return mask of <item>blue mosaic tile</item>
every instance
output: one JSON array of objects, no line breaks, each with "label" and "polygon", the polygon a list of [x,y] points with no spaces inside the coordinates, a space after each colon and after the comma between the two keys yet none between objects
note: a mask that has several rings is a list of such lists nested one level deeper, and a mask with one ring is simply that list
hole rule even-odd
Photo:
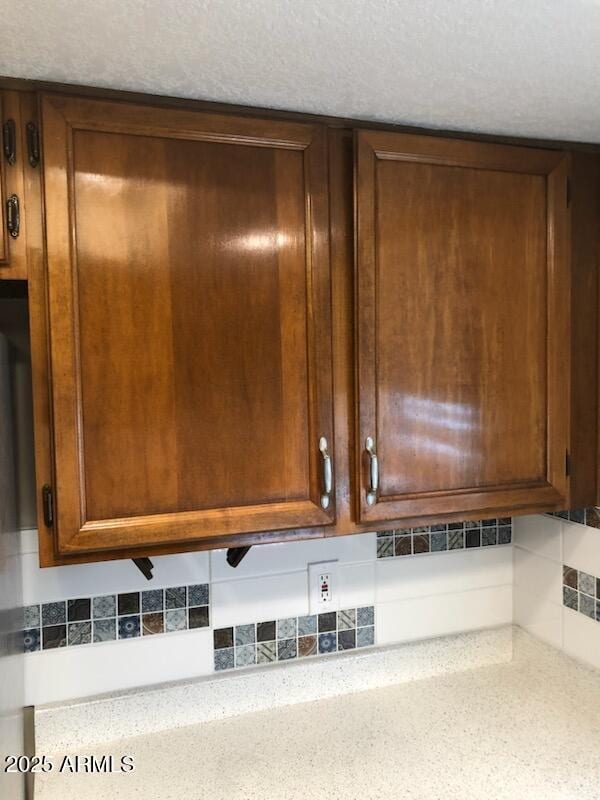
[{"label": "blue mosaic tile", "polygon": [[330,632],[328,633],[321,633],[318,637],[318,650],[320,654],[328,654],[337,650],[337,638],[335,632]]},{"label": "blue mosaic tile", "polygon": [[182,631],[187,629],[187,609],[183,608],[178,608],[176,609],[171,609],[164,612],[165,631],[168,632]]},{"label": "blue mosaic tile", "polygon": [[254,644],[248,644],[235,647],[235,666],[238,667],[250,666],[256,663],[256,648]]},{"label": "blue mosaic tile", "polygon": [[259,642],[256,646],[256,658],[258,664],[263,664],[275,662],[277,659],[277,643],[274,641],[268,641],[264,642]]},{"label": "blue mosaic tile", "polygon": [[303,636],[317,633],[317,615],[309,615],[305,616],[298,617],[297,623],[298,627],[298,636]]},{"label": "blue mosaic tile", "polygon": [[72,622],[68,624],[67,639],[68,646],[73,646],[87,644],[91,643],[92,639],[92,625],[91,621],[86,621],[84,622]]},{"label": "blue mosaic tile", "polygon": [[430,535],[431,551],[434,552],[443,551],[447,550],[447,534],[444,532],[432,532],[431,537]]},{"label": "blue mosaic tile", "polygon": [[512,540],[512,526],[502,526],[498,528],[498,545],[506,544],[510,544]]},{"label": "blue mosaic tile", "polygon": [[188,586],[188,605],[191,607],[209,605],[209,588],[208,584],[197,584]]},{"label": "blue mosaic tile", "polygon": [[338,631],[338,637],[337,635],[338,645],[338,651],[354,649],[356,646],[356,629],[351,630],[346,630]]},{"label": "blue mosaic tile", "polygon": [[119,639],[126,639],[135,638],[140,636],[140,619],[139,615],[129,616],[119,617],[118,624],[118,629]]},{"label": "blue mosaic tile", "polygon": [[357,609],[357,626],[359,627],[373,625],[374,623],[374,606],[369,606],[367,607],[362,607]]},{"label": "blue mosaic tile", "polygon": [[59,602],[55,602],[42,604],[42,625],[45,626],[62,624],[66,622],[66,604],[64,600]]},{"label": "blue mosaic tile", "polygon": [[590,618],[595,620],[596,614],[596,599],[585,594],[579,593],[579,612]]},{"label": "blue mosaic tile", "polygon": [[116,595],[106,595],[104,596],[94,597],[92,601],[93,618],[108,618],[116,616]]},{"label": "blue mosaic tile", "polygon": [[491,546],[497,544],[498,536],[498,529],[494,527],[495,528],[486,528],[482,529],[482,533],[481,542],[482,546]]},{"label": "blue mosaic tile", "polygon": [[297,634],[297,624],[295,616],[294,618],[288,618],[277,620],[277,639],[286,639],[295,638]]},{"label": "blue mosaic tile", "polygon": [[596,588],[596,581],[595,577],[585,572],[579,571],[578,574],[578,585],[579,591],[584,593],[590,596],[595,596]]},{"label": "blue mosaic tile", "polygon": [[25,629],[32,629],[40,627],[40,605],[32,605],[24,608],[23,611],[23,624]]},{"label": "blue mosaic tile", "polygon": [[358,648],[363,647],[370,646],[374,644],[374,626],[368,627],[357,628],[357,639],[356,643]]},{"label": "blue mosaic tile", "polygon": [[93,625],[93,641],[96,642],[116,641],[116,619],[112,618],[113,619],[104,619],[94,620]]},{"label": "blue mosaic tile", "polygon": [[142,605],[142,613],[149,613],[162,611],[164,607],[164,593],[162,589],[143,590],[141,595]]},{"label": "blue mosaic tile", "polygon": [[278,652],[278,660],[281,661],[288,660],[296,658],[297,654],[296,639],[287,639],[279,640],[277,644]]},{"label": "blue mosaic tile", "polygon": [[234,668],[235,663],[234,658],[234,648],[226,648],[222,649],[214,650],[214,667],[216,671],[226,670]]},{"label": "blue mosaic tile", "polygon": [[356,627],[356,609],[350,609],[348,610],[337,611],[337,625],[338,631],[351,629]]},{"label": "blue mosaic tile", "polygon": [[187,603],[187,586],[182,586],[180,587],[173,587],[165,589],[165,609],[177,609],[186,607]]},{"label": "blue mosaic tile", "polygon": [[236,647],[241,645],[254,644],[255,640],[255,624],[247,624],[245,625],[236,626],[235,631],[235,643]]},{"label": "blue mosaic tile", "polygon": [[32,629],[23,630],[23,648],[26,653],[36,652],[40,650],[40,628],[34,628]]},{"label": "blue mosaic tile", "polygon": [[464,549],[464,531],[462,530],[458,531],[456,530],[448,531],[448,550],[459,549]]},{"label": "blue mosaic tile", "polygon": [[578,592],[570,587],[563,586],[563,605],[574,610],[578,610]]},{"label": "blue mosaic tile", "polygon": [[394,554],[393,544],[394,540],[390,536],[385,538],[377,539],[377,558],[383,558],[392,557]]}]

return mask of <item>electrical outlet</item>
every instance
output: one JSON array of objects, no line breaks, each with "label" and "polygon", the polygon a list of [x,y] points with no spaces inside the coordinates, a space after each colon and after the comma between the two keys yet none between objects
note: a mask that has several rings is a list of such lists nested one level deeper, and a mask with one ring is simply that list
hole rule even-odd
[{"label": "electrical outlet", "polygon": [[339,609],[337,570],[338,561],[331,561],[329,562],[319,562],[308,565],[309,589],[309,610],[311,614],[316,614]]}]

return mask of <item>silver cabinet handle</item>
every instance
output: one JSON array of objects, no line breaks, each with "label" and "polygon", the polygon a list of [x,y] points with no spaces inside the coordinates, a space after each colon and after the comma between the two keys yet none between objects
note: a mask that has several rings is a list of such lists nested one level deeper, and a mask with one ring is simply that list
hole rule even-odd
[{"label": "silver cabinet handle", "polygon": [[379,486],[379,471],[378,458],[374,448],[374,441],[372,437],[367,437],[365,441],[365,447],[369,456],[370,476],[370,485],[367,491],[366,499],[368,505],[372,505],[376,503],[377,499],[377,493]]},{"label": "silver cabinet handle", "polygon": [[323,461],[323,492],[321,496],[321,507],[326,510],[329,506],[333,483],[333,477],[331,457],[328,452],[328,443],[326,437],[321,437],[319,441],[319,449],[322,455]]}]

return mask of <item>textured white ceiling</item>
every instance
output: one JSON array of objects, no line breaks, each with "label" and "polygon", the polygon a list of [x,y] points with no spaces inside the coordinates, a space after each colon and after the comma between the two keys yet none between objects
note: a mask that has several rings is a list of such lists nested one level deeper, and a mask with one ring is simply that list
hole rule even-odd
[{"label": "textured white ceiling", "polygon": [[456,129],[600,142],[600,0],[256,0],[0,0],[0,74],[313,112]]}]

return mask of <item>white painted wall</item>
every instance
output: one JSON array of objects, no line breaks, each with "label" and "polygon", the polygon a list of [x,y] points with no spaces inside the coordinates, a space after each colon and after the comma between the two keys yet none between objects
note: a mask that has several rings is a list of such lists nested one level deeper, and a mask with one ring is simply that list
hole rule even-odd
[{"label": "white painted wall", "polygon": [[528,517],[515,518],[513,527],[514,585],[515,622],[533,634],[581,661],[600,668],[600,623],[564,606],[562,602],[562,572],[563,564],[600,577],[600,530],[560,519],[541,515]]}]

